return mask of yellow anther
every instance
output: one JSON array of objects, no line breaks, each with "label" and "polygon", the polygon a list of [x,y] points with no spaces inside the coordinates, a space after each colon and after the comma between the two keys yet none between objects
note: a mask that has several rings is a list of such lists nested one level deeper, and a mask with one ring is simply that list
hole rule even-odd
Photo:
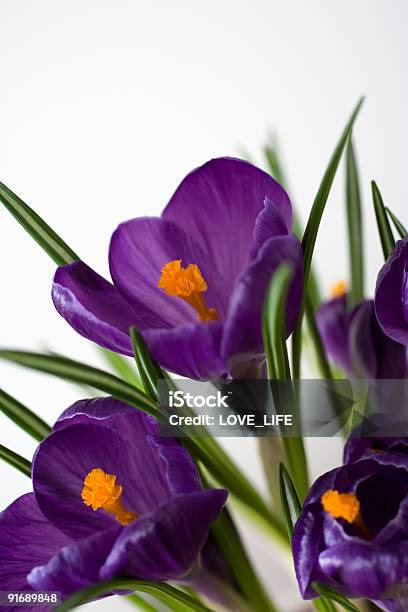
[{"label": "yellow anther", "polygon": [[178,297],[182,299],[195,309],[198,314],[200,321],[204,322],[209,321],[218,320],[218,316],[215,308],[208,308],[202,294],[207,291],[208,287],[202,275],[199,267],[195,264],[189,264],[185,269],[181,265],[181,260],[174,260],[167,263],[161,270],[161,276],[158,283],[158,287],[165,290],[166,295]]},{"label": "yellow anther", "polygon": [[347,283],[343,280],[341,280],[331,286],[330,290],[330,294],[331,298],[341,297],[345,295],[347,291]]},{"label": "yellow anther", "polygon": [[114,515],[117,521],[124,525],[128,525],[138,518],[134,512],[127,512],[124,507],[121,498],[123,486],[116,484],[116,475],[107,473],[99,468],[95,468],[84,478],[84,487],[81,494],[83,502],[95,511],[99,509],[103,509],[108,513]]},{"label": "yellow anther", "polygon": [[359,516],[360,510],[360,503],[355,494],[353,493],[340,493],[335,490],[328,490],[323,495],[321,499],[322,504],[325,511],[330,514],[336,519],[341,518],[345,519],[350,524],[354,523]]}]

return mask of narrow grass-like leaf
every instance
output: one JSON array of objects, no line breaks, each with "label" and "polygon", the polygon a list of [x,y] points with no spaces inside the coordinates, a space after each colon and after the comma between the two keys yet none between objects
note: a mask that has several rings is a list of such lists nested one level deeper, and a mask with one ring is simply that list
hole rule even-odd
[{"label": "narrow grass-like leaf", "polygon": [[[262,323],[264,345],[270,378],[288,382],[278,389],[278,396],[275,401],[278,406],[290,406],[293,410],[297,410],[297,401],[291,390],[291,376],[285,338],[286,325],[285,318],[287,295],[290,281],[292,277],[292,269],[286,264],[282,264],[273,275],[264,305]],[[303,497],[306,493],[308,488],[308,474],[306,456],[302,437],[283,437],[282,441],[291,472],[296,480],[297,486]]]},{"label": "narrow grass-like leaf", "polygon": [[130,404],[147,413],[160,418],[154,402],[141,391],[110,373],[74,360],[58,355],[53,355],[6,350],[7,351],[0,351],[0,358],[16,363],[25,367],[40,371],[68,380],[89,385],[114,396],[123,401]]},{"label": "narrow grass-like leaf", "polygon": [[138,373],[131,365],[127,358],[102,347],[97,347],[98,351],[114,374],[118,375],[120,378],[139,389],[143,389],[143,384]]},{"label": "narrow grass-like leaf", "polygon": [[36,439],[36,440],[41,441],[50,433],[51,429],[45,422],[29,409],[22,404],[17,400],[5,392],[4,390],[0,389],[0,410],[21,428]]},{"label": "narrow grass-like leaf", "polygon": [[54,261],[58,265],[64,265],[80,258],[76,254],[50,226],[30,207],[5,185],[0,182],[0,200],[7,209],[24,228],[29,234],[46,252]]},{"label": "narrow grass-like leaf", "polygon": [[264,304],[262,320],[262,329],[265,352],[268,366],[269,376],[275,379],[284,379],[288,380],[291,378],[290,369],[285,340],[285,313],[287,294],[290,281],[292,277],[292,270],[287,264],[282,264],[275,272],[271,281]]},{"label": "narrow grass-like leaf", "polygon": [[293,482],[285,466],[281,463],[279,467],[279,476],[282,510],[287,530],[288,535],[290,542],[292,539],[294,526],[301,512],[301,505]]},{"label": "narrow grass-like leaf", "polygon": [[350,602],[347,598],[330,588],[325,585],[316,582],[312,582],[312,587],[316,592],[325,597],[339,604],[346,610],[353,612],[359,612],[359,608]]},{"label": "narrow grass-like leaf", "polygon": [[320,597],[319,599],[314,599],[312,603],[317,611],[321,612],[337,612],[337,608],[332,602],[330,599],[328,599]]},{"label": "narrow grass-like leaf", "polygon": [[227,512],[223,510],[218,519],[213,525],[211,530],[223,553],[233,574],[252,610],[255,612],[275,612],[276,608],[268,596],[252,567],[238,533]]},{"label": "narrow grass-like leaf", "polygon": [[135,327],[131,327],[130,332],[135,359],[145,392],[149,397],[155,401],[157,400],[157,387],[159,379],[164,379],[165,375],[160,367],[151,357],[143,339]]},{"label": "narrow grass-like leaf", "polygon": [[348,231],[349,253],[349,265],[351,284],[348,296],[349,306],[351,309],[364,298],[364,252],[362,224],[362,213],[360,189],[358,171],[352,139],[350,135],[347,146],[346,155],[346,202]]},{"label": "narrow grass-like leaf", "polygon": [[303,294],[301,311],[296,328],[293,335],[292,344],[293,368],[293,377],[296,379],[300,378],[301,344],[301,334],[303,315],[306,303],[307,288],[309,281],[309,276],[317,235],[321,220],[328,198],[339,164],[342,155],[351,132],[355,120],[363,102],[363,98],[361,98],[351,116],[332,155],[324,175],[313,203],[302,241],[302,245],[304,253],[304,279],[305,285]]},{"label": "narrow grass-like leaf", "polygon": [[143,610],[146,612],[157,612],[157,608],[140,596],[135,594],[132,595],[128,596],[127,595],[126,600],[131,603],[132,603],[137,606],[139,610]]},{"label": "narrow grass-like leaf", "polygon": [[405,238],[407,236],[408,232],[405,227],[402,223],[393,213],[388,207],[384,207],[388,215],[392,221],[397,232],[401,239]]},{"label": "narrow grass-like leaf", "polygon": [[332,370],[325,351],[319,331],[317,326],[313,306],[308,298],[306,301],[306,308],[305,312],[306,316],[306,320],[309,332],[314,348],[318,367],[322,378],[330,380],[333,378]]},{"label": "narrow grass-like leaf", "polygon": [[374,180],[371,184],[372,188],[372,193],[373,201],[377,223],[379,234],[384,256],[384,259],[387,259],[395,247],[395,241],[385,208],[381,194]]},{"label": "narrow grass-like leaf", "polygon": [[118,590],[142,592],[150,594],[174,610],[179,610],[183,612],[187,612],[190,610],[194,612],[210,612],[212,611],[203,604],[183,591],[165,583],[136,580],[129,578],[122,578],[99,583],[93,586],[87,587],[75,593],[56,609],[60,612],[66,612],[74,608],[93,600],[102,595]]},{"label": "narrow grass-like leaf", "polygon": [[1,459],[27,476],[31,479],[31,464],[29,461],[13,451],[4,446],[0,444],[0,459]]}]

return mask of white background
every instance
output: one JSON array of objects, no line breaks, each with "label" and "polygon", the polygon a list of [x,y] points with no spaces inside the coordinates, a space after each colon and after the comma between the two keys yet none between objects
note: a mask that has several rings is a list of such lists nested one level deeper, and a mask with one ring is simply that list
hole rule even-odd
[{"label": "white background", "polygon": [[[323,172],[341,130],[361,93],[367,97],[355,131],[365,202],[368,293],[372,293],[381,258],[370,197],[370,179],[376,178],[387,204],[407,223],[406,141],[408,136],[406,67],[408,3],[404,0],[227,1],[67,0],[0,0],[0,178],[36,209],[90,265],[107,275],[107,249],[111,232],[120,221],[135,216],[160,213],[181,178],[194,167],[215,156],[236,155],[245,150],[261,163],[260,150],[269,132],[278,134],[292,188],[291,194],[305,219]],[[31,349],[52,348],[81,360],[99,363],[93,345],[77,336],[55,312],[49,295],[54,264],[4,210],[0,210],[1,314],[0,345]],[[82,392],[66,383],[0,363],[0,385],[50,422]],[[324,288],[348,276],[344,224],[343,176],[339,173],[319,235],[316,255]],[[301,605],[288,570],[283,570],[281,555],[270,549],[262,536],[244,527],[262,573],[286,611],[300,609]],[[228,444],[242,467],[260,487],[264,486],[254,441],[230,440]],[[30,488],[29,480],[0,463],[0,508]],[[339,441],[312,441],[310,448],[314,476],[340,461]],[[0,415],[0,441],[30,459],[34,449],[33,440]],[[97,604],[98,609],[126,609],[128,603],[110,600]]]}]

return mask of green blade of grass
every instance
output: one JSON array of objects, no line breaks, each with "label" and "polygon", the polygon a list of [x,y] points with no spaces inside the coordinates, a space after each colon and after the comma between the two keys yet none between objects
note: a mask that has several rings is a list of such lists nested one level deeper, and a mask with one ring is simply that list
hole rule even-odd
[{"label": "green blade of grass", "polygon": [[54,261],[59,266],[71,263],[71,262],[80,258],[76,254],[50,226],[30,207],[4,184],[0,182],[0,200],[8,210],[30,235],[45,251]]},{"label": "green blade of grass", "polygon": [[155,401],[157,400],[157,387],[159,379],[165,379],[165,374],[159,366],[151,357],[143,339],[135,327],[131,327],[130,332],[135,359],[145,392],[149,397]]},{"label": "green blade of grass", "polygon": [[392,221],[397,232],[401,239],[405,238],[406,237],[408,233],[405,227],[402,223],[393,213],[388,207],[385,207],[386,212]]},{"label": "green blade of grass", "polygon": [[349,307],[352,308],[364,298],[364,252],[362,224],[362,214],[360,188],[358,172],[352,137],[350,136],[347,147],[346,154],[346,201],[349,251],[349,266],[351,282],[350,290],[348,295]]},{"label": "green blade of grass", "polygon": [[314,249],[321,220],[341,158],[355,121],[363,102],[363,98],[361,98],[355,108],[348,122],[345,127],[338,143],[332,155],[321,182],[315,198],[312,207],[302,240],[302,244],[304,255],[304,279],[305,285],[303,294],[301,311],[298,322],[293,335],[292,344],[293,368],[293,377],[296,379],[300,378],[301,345],[302,341],[301,334],[303,315],[305,309],[308,283]]},{"label": "green blade of grass", "polygon": [[281,463],[279,467],[280,497],[281,496],[282,511],[285,522],[288,535],[290,542],[292,539],[294,526],[301,512],[301,505],[293,482],[285,466]]},{"label": "green blade of grass", "polygon": [[102,356],[104,360],[114,374],[118,375],[123,380],[139,389],[143,389],[143,385],[137,371],[132,367],[127,358],[121,355],[104,348],[97,346],[98,351]]},{"label": "green blade of grass", "polygon": [[83,589],[75,593],[64,602],[56,609],[60,612],[66,612],[74,608],[96,599],[102,595],[118,590],[142,592],[147,593],[155,597],[163,603],[167,605],[173,610],[178,610],[181,612],[187,612],[190,610],[194,612],[211,612],[211,610],[203,604],[183,591],[165,583],[136,580],[129,578],[120,578],[113,580],[102,582],[97,584]]},{"label": "green blade of grass", "polygon": [[377,223],[381,244],[384,256],[384,259],[388,259],[395,246],[395,242],[391,227],[388,219],[382,197],[377,185],[373,180],[371,184],[372,188],[372,193],[373,201]]},{"label": "green blade of grass", "polygon": [[31,464],[28,460],[11,450],[4,446],[0,444],[0,459],[1,459],[30,478],[31,478]]},{"label": "green blade of grass", "polygon": [[0,390],[0,409],[3,413],[17,424],[21,428],[37,440],[41,441],[50,433],[51,429],[45,422],[34,413],[14,398],[1,389]]},{"label": "green blade of grass", "polygon": [[325,585],[320,584],[316,582],[312,582],[312,587],[316,592],[325,597],[339,604],[346,610],[353,612],[359,612],[359,608],[353,604],[345,597]]}]

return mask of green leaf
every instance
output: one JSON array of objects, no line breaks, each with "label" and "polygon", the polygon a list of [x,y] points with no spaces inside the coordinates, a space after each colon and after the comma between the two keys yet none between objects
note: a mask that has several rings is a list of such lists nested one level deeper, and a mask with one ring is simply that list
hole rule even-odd
[{"label": "green leaf", "polygon": [[52,355],[19,351],[9,351],[0,351],[0,358],[13,362],[25,367],[40,371],[71,381],[89,385],[116,397],[129,404],[159,419],[162,417],[157,410],[155,403],[142,392],[126,382],[111,374],[97,368],[70,359],[59,355]]},{"label": "green leaf", "polygon": [[[286,264],[282,264],[273,275],[264,305],[262,321],[263,338],[270,379],[290,381],[291,375],[285,340],[286,331],[285,316],[287,296],[289,284],[292,277],[292,269]],[[308,489],[308,473],[306,456],[302,437],[286,437],[281,438],[291,472],[296,480],[297,488],[304,496]],[[297,403],[294,394],[290,392],[290,382],[277,390],[279,397],[275,398],[277,406],[290,406],[293,410],[297,410]]]},{"label": "green leaf", "polygon": [[388,207],[384,207],[388,215],[392,221],[401,239],[405,238],[407,236],[408,232],[405,227],[401,222],[392,212]]},{"label": "green leaf", "polygon": [[123,380],[139,389],[143,390],[143,384],[138,374],[130,364],[127,358],[121,355],[104,348],[98,346],[97,349],[111,370]]},{"label": "green leaf", "polygon": [[306,319],[311,341],[313,342],[317,363],[322,378],[330,380],[333,379],[333,373],[325,351],[319,330],[317,326],[314,312],[312,304],[308,296],[307,296],[305,309]]},{"label": "green leaf", "polygon": [[0,182],[0,200],[8,210],[30,235],[46,252],[54,261],[58,266],[68,264],[80,258],[76,254],[48,224],[31,208],[5,185]]},{"label": "green leaf", "polygon": [[159,379],[164,379],[165,375],[163,371],[160,367],[151,357],[143,339],[135,327],[133,326],[130,331],[135,359],[145,392],[152,400],[157,401],[157,387]]},{"label": "green leaf", "polygon": [[385,208],[381,194],[374,180],[371,184],[372,188],[372,193],[373,201],[377,223],[379,234],[384,256],[384,259],[388,259],[395,246],[395,242]]},{"label": "green leaf", "polygon": [[264,345],[267,361],[269,376],[274,379],[283,379],[288,380],[291,378],[290,369],[285,340],[285,315],[287,296],[289,286],[292,276],[292,268],[286,264],[281,264],[273,275],[267,294],[263,309],[262,322],[262,329]]},{"label": "green leaf", "polygon": [[157,612],[157,608],[156,607],[152,605],[142,597],[138,595],[134,594],[133,595],[127,596],[126,599],[131,603],[132,603],[137,606],[140,610],[144,610],[146,612]]},{"label": "green leaf", "polygon": [[328,599],[320,597],[321,598],[315,599],[313,600],[313,604],[316,610],[320,612],[337,612],[337,610],[336,606],[332,603],[330,599]]},{"label": "green leaf", "polygon": [[27,460],[13,451],[4,446],[0,444],[0,459],[1,459],[27,476],[31,479],[31,463]]},{"label": "green leaf", "polygon": [[7,394],[4,390],[0,389],[0,410],[26,432],[40,442],[50,433],[51,429],[44,421],[13,397]]},{"label": "green leaf", "polygon": [[354,110],[349,120],[333,153],[323,177],[313,203],[302,241],[302,245],[304,253],[304,280],[305,286],[303,294],[301,311],[296,328],[293,335],[292,344],[293,366],[293,376],[296,380],[300,378],[301,342],[301,334],[303,314],[305,309],[308,283],[314,249],[321,220],[328,198],[339,164],[342,155],[349,137],[355,120],[363,102],[363,98],[361,98]]},{"label": "green leaf", "polygon": [[275,612],[276,609],[264,589],[252,567],[234,524],[226,511],[222,511],[218,519],[213,525],[211,530],[235,578],[241,589],[243,594],[250,605],[250,609],[254,611],[265,612]]},{"label": "green leaf", "polygon": [[364,252],[362,224],[362,214],[360,190],[358,172],[352,139],[350,135],[347,147],[346,156],[346,193],[347,215],[349,246],[349,264],[351,283],[349,294],[349,307],[352,308],[364,298]]},{"label": "green leaf", "polygon": [[289,539],[290,542],[292,539],[294,526],[301,512],[301,505],[293,482],[285,466],[281,463],[279,467],[280,492],[281,498],[282,510],[285,521]]},{"label": "green leaf", "polygon": [[347,598],[330,588],[325,585],[316,582],[312,582],[312,587],[316,592],[325,597],[334,601],[342,606],[346,610],[353,612],[359,612],[359,608],[350,602]]},{"label": "green leaf", "polygon": [[56,609],[61,612],[65,612],[93,600],[102,595],[117,590],[132,590],[147,593],[155,597],[174,610],[180,610],[180,612],[212,612],[206,606],[186,593],[165,583],[156,583],[128,578],[120,578],[113,580],[99,583],[76,592]]}]

